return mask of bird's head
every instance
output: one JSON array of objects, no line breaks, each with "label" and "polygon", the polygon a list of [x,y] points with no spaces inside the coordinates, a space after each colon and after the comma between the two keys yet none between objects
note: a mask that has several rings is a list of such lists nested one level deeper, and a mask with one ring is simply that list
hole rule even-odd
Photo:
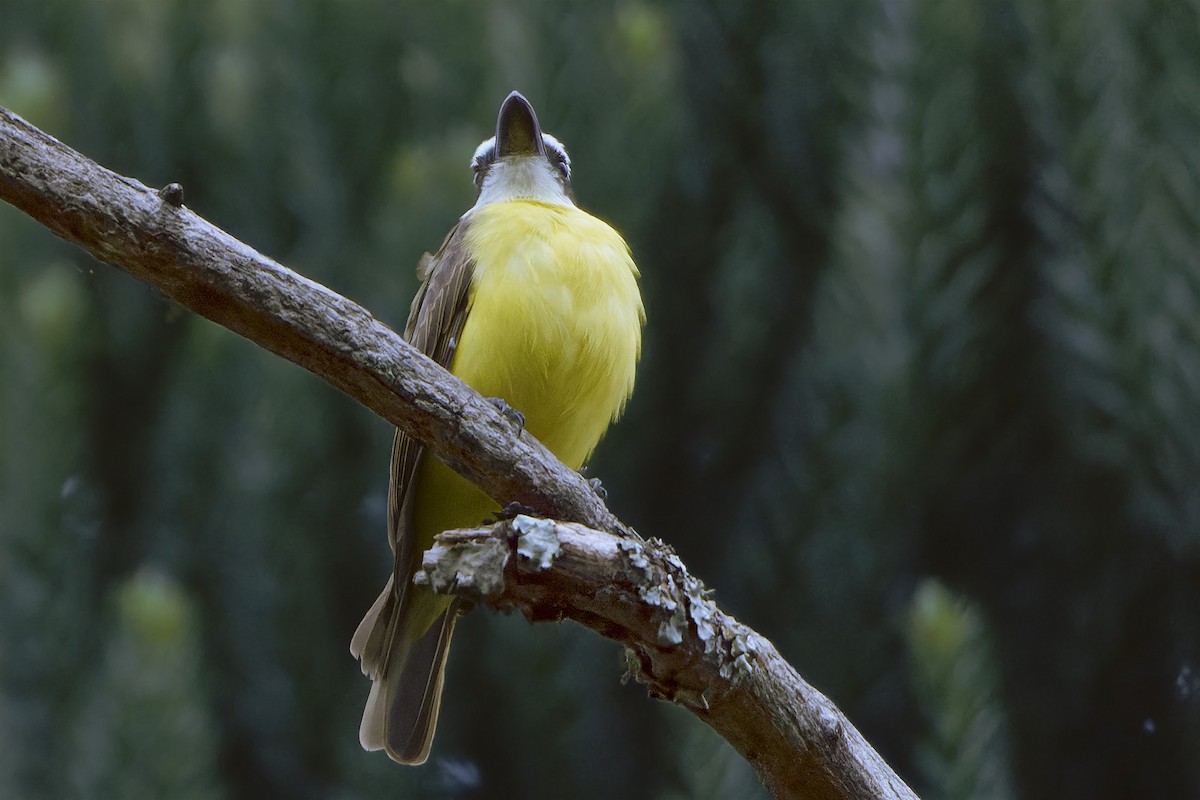
[{"label": "bird's head", "polygon": [[533,107],[519,92],[513,91],[505,100],[499,111],[495,135],[481,143],[474,153],[471,165],[478,194],[475,208],[490,203],[521,199],[530,200],[556,205],[574,205],[570,179],[570,159],[563,145],[554,137],[542,131]]}]

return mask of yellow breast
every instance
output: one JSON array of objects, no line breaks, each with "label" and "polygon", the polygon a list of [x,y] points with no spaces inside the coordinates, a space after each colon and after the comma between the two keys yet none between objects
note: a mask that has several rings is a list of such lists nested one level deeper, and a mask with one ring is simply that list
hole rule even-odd
[{"label": "yellow breast", "polygon": [[624,241],[610,226],[576,208],[514,201],[483,206],[472,213],[465,243],[476,259],[471,291],[471,306],[451,370],[484,395],[501,397],[526,416],[527,428],[567,465],[580,468],[632,391],[644,313],[636,282],[637,271]]},{"label": "yellow breast", "polygon": [[[637,282],[638,271],[622,238],[612,227],[576,208],[521,200],[486,204],[469,213],[465,244],[475,261],[470,292],[470,308],[451,366],[451,371],[486,397],[499,397],[526,416],[526,428],[570,468],[580,468],[632,393],[644,314]],[[475,525],[495,506],[482,493],[433,459],[427,458],[418,476],[416,524],[422,539],[448,527]]]}]

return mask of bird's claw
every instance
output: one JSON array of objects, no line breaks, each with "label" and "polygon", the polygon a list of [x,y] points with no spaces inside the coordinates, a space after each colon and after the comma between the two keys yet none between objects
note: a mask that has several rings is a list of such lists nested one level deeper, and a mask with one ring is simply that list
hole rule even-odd
[{"label": "bird's claw", "polygon": [[607,489],[604,487],[600,479],[592,477],[593,478],[587,478],[587,483],[602,501],[607,501],[608,497]]},{"label": "bird's claw", "polygon": [[502,416],[515,426],[518,432],[524,429],[526,419],[523,413],[509,405],[503,398],[495,397],[484,398],[497,409]]}]

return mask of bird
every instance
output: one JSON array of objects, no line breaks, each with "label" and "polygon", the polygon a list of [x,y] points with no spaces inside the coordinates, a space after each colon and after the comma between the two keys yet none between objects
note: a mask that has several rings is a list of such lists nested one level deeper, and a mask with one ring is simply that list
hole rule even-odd
[{"label": "bird", "polygon": [[[456,222],[435,255],[425,254],[416,267],[420,282],[403,335],[407,341],[507,412],[569,468],[581,470],[611,423],[621,414],[633,391],[646,317],[639,286],[640,274],[626,242],[612,226],[577,207],[571,183],[571,161],[561,141],[542,131],[535,109],[523,95],[513,90],[500,106],[494,135],[481,143],[470,160],[477,201]],[[394,567],[386,585],[352,636],[351,650],[372,683],[358,735],[365,750],[383,750],[396,762],[418,766],[429,758],[440,707],[446,663],[455,623],[463,610],[457,600],[412,583],[423,553],[442,530],[480,525],[500,504],[446,466],[409,435],[397,429],[392,450],[387,522]]]}]

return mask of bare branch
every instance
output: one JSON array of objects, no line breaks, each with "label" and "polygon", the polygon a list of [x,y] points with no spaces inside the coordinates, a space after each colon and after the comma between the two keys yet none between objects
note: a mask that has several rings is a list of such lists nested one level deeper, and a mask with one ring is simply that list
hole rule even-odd
[{"label": "bare branch", "polygon": [[629,673],[647,685],[652,696],[682,705],[711,726],[751,762],[776,798],[916,798],[830,700],[804,681],[767,640],[718,609],[701,583],[690,575],[671,548],[658,540],[642,541],[620,538],[579,525],[520,517],[490,527],[444,533],[426,554],[418,580],[440,592],[469,597],[501,610],[521,609],[531,620],[573,620],[627,647]]},{"label": "bare branch", "polygon": [[438,588],[473,592],[495,607],[521,607],[532,619],[569,618],[625,645],[632,654],[630,672],[648,685],[653,695],[685,706],[719,732],[755,766],[778,798],[913,798],[912,794],[830,701],[802,680],[769,642],[720,612],[665,544],[634,539],[578,474],[564,466],[526,433],[519,434],[491,404],[415,350],[362,307],[268,259],[191,212],[183,203],[183,189],[173,184],[158,192],[103,168],[0,107],[0,196],[67,240],[153,286],[186,307],[313,372],[419,440],[501,503],[517,502],[545,516],[584,524],[546,523],[522,517],[487,530],[445,533],[427,556],[425,578]]}]

